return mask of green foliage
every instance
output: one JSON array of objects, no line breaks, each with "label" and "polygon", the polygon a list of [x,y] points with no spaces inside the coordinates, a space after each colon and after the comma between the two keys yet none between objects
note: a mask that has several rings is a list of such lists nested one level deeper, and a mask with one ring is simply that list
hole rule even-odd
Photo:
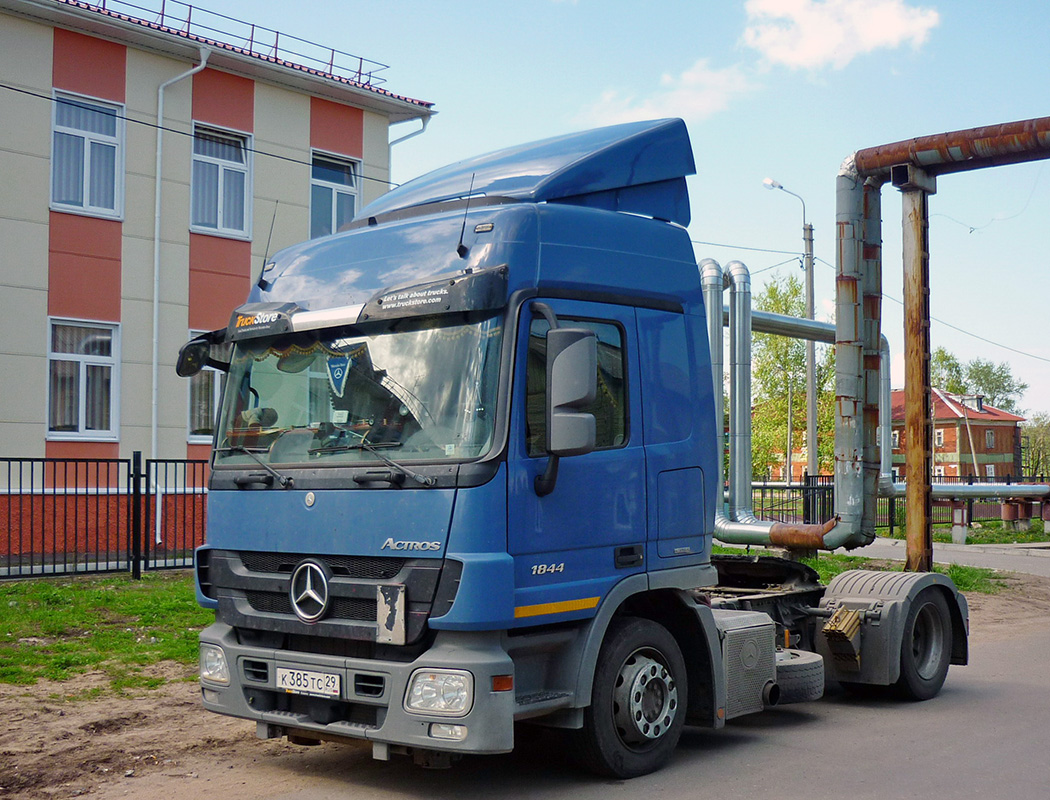
[{"label": "green foliage", "polygon": [[[794,448],[801,449],[806,428],[806,386],[805,341],[766,334],[754,334],[752,346],[752,406],[752,447],[753,473],[756,478],[765,478],[772,466],[783,464],[787,446],[788,396],[791,395],[791,414]],[[834,371],[833,348],[818,346],[816,350],[816,368],[818,451],[818,462],[821,472],[832,472],[834,456]],[[755,307],[759,310],[803,318],[805,311],[804,290],[801,279],[794,275],[774,278],[755,299]]]},{"label": "green foliage", "polygon": [[51,579],[0,583],[0,682],[30,685],[43,678],[59,682],[89,670],[100,670],[108,676],[111,690],[118,692],[161,685],[165,679],[150,673],[150,667],[165,660],[190,665],[197,661],[197,633],[212,620],[212,613],[197,607],[191,574],[182,572],[149,574],[139,581],[126,577]]},{"label": "green foliage", "polygon": [[1050,414],[1043,412],[1039,412],[1026,422],[1021,429],[1022,440],[1023,468],[1026,475],[1031,476],[1041,476],[1050,472]]},{"label": "green foliage", "polygon": [[1018,400],[1028,388],[1028,384],[1014,377],[1007,362],[997,364],[983,359],[976,359],[964,363],[943,347],[937,347],[931,355],[931,381],[934,386],[953,394],[972,394],[983,395],[987,403],[1002,410],[1013,413],[1019,413]]}]

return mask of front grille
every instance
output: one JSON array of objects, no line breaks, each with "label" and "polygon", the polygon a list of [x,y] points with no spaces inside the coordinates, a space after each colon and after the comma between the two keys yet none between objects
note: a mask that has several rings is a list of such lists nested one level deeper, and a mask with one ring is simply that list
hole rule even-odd
[{"label": "front grille", "polygon": [[268,663],[264,661],[251,660],[245,659],[243,662],[243,669],[246,678],[251,681],[261,683],[267,683],[269,672]]},{"label": "front grille", "polygon": [[[326,618],[375,622],[377,611],[376,601],[367,599],[338,597],[332,597]],[[254,610],[265,613],[294,615],[289,596],[285,593],[280,593],[249,590],[245,592],[246,599]]]},{"label": "front grille", "polygon": [[246,551],[240,553],[240,559],[245,568],[253,572],[266,573],[291,574],[300,562],[307,558],[326,563],[333,575],[359,579],[384,580],[393,578],[403,569],[405,558],[338,556],[339,555],[314,556]]},{"label": "front grille", "polygon": [[421,641],[427,629],[427,620],[433,607],[440,615],[448,612],[458,588],[460,562],[451,561],[446,569],[444,559],[339,555],[311,555],[216,549],[210,552],[209,576],[219,607],[219,619],[239,629],[277,632],[287,634],[308,634],[311,626],[295,615],[289,594],[293,572],[306,558],[320,562],[331,576],[328,582],[330,606],[322,622],[326,638],[375,641],[379,629],[377,596],[380,588],[392,584],[403,587],[406,645]]}]

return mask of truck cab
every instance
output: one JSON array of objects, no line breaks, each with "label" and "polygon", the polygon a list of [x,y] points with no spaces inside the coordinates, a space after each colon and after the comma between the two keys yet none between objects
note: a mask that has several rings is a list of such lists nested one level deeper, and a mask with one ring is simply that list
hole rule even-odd
[{"label": "truck cab", "polygon": [[[294,741],[366,739],[379,759],[406,752],[423,764],[440,764],[459,754],[507,752],[514,746],[514,723],[525,719],[579,731],[585,762],[601,773],[626,777],[654,770],[669,757],[684,723],[715,726],[778,701],[776,640],[786,626],[769,614],[710,599],[720,577],[711,555],[716,511],[722,511],[722,450],[700,276],[685,225],[690,221],[685,177],[695,172],[689,138],[680,119],[591,130],[480,157],[411,181],[363,210],[349,230],[288,248],[274,256],[227,327],[188,343],[179,360],[183,375],[210,363],[227,372],[208,485],[207,544],[196,553],[198,600],[217,615],[201,637],[201,699],[212,710],[256,721],[260,738],[286,735]],[[813,582],[807,602],[816,607],[824,594]]]}]

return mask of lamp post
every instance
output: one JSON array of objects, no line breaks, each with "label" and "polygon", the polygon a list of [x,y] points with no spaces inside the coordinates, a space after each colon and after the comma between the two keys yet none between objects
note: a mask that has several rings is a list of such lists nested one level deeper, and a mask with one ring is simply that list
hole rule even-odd
[{"label": "lamp post", "polygon": [[[807,473],[813,477],[819,473],[817,443],[817,421],[815,365],[815,343],[807,339],[806,344],[807,427]],[[805,311],[807,319],[814,319],[813,248],[813,226],[807,222],[804,198],[799,195],[786,189],[782,184],[771,178],[765,178],[762,183],[767,189],[774,190],[778,189],[797,198],[802,203],[805,283]],[[788,465],[790,475],[791,454],[789,448]]]}]

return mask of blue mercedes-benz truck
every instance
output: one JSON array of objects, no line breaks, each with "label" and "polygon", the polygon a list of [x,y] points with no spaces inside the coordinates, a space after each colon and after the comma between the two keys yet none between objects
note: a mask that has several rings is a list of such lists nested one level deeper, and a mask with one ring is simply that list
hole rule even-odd
[{"label": "blue mercedes-benz truck", "polygon": [[[196,556],[198,600],[217,615],[200,637],[200,684],[205,708],[256,722],[258,735],[307,744],[325,740],[366,740],[378,759],[406,753],[424,765],[443,765],[457,755],[508,752],[522,721],[574,730],[583,764],[600,773],[626,778],[655,770],[670,757],[684,724],[712,727],[778,703],[820,698],[826,675],[851,686],[882,683],[920,700],[938,693],[949,665],[966,661],[966,603],[944,576],[851,572],[823,588],[812,570],[788,559],[712,555],[712,539],[724,514],[721,348],[711,349],[701,276],[688,234],[689,208],[685,177],[694,172],[691,144],[680,119],[603,128],[506,150],[448,167],[397,188],[364,209],[348,230],[294,246],[274,255],[228,326],[186,344],[177,369],[187,376],[208,365],[226,373],[209,478],[207,540]],[[835,520],[817,531],[793,527],[782,543],[814,542]]]}]

